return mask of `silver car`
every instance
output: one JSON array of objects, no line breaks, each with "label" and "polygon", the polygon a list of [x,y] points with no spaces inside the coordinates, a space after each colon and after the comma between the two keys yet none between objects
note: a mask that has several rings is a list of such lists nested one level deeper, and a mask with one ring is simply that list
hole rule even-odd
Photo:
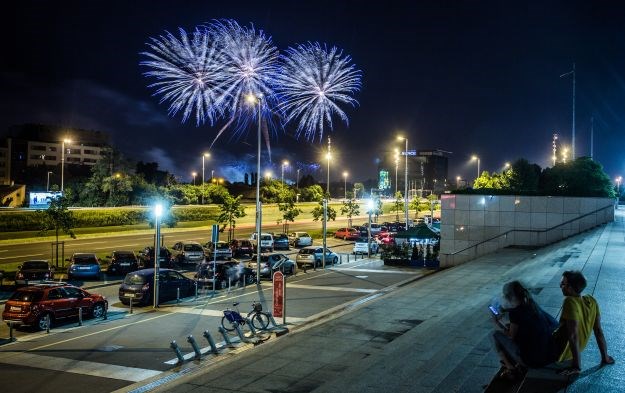
[{"label": "silver car", "polygon": [[184,264],[199,263],[204,260],[204,250],[201,244],[197,242],[193,241],[184,241],[175,243],[171,250],[172,258],[176,263],[180,265]]},{"label": "silver car", "polygon": [[293,232],[288,235],[289,239],[289,243],[294,247],[302,247],[311,246],[312,244],[312,239],[308,233],[304,232]]},{"label": "silver car", "polygon": [[[307,266],[317,267],[322,266],[323,247],[319,246],[308,246],[300,249],[296,257],[296,262],[298,267]],[[326,248],[325,253],[325,261],[326,265],[334,264],[338,263],[339,259],[338,254],[337,254]]]}]

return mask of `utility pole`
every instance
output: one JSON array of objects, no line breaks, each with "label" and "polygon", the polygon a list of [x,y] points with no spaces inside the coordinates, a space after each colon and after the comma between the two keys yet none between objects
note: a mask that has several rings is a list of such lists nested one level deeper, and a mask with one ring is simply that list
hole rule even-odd
[{"label": "utility pole", "polygon": [[576,91],[576,76],[575,63],[573,63],[573,69],[567,73],[560,75],[560,79],[569,75],[572,75],[573,90],[572,95],[572,147],[571,145],[572,150],[572,154],[571,158],[573,161],[576,157],[575,140],[576,129],[575,126],[575,113]]},{"label": "utility pole", "polygon": [[594,145],[594,118],[595,117],[591,116],[591,127],[590,146],[590,157],[592,161],[594,159],[593,155]]}]

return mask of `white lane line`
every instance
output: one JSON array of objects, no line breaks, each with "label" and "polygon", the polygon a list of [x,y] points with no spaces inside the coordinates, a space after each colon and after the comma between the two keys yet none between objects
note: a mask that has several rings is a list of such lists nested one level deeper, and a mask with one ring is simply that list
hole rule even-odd
[{"label": "white lane line", "polygon": [[74,245],[78,246],[87,245],[95,244],[110,243],[110,241],[97,241],[93,242],[76,242]]},{"label": "white lane line", "polygon": [[2,363],[66,372],[75,374],[88,375],[97,377],[110,378],[134,382],[138,382],[155,376],[161,374],[161,371],[130,367],[94,362],[39,355],[30,353],[17,354],[9,358],[2,359]]},{"label": "white lane line", "polygon": [[351,268],[334,268],[333,270],[343,271],[364,272],[373,273],[394,274],[398,274],[417,275],[421,273],[417,272],[408,271],[386,270],[367,269]]},{"label": "white lane line", "polygon": [[97,250],[110,249],[108,250],[114,249],[118,249],[118,250],[125,247],[132,247],[139,246],[138,242],[134,244],[126,245],[120,245],[105,247],[94,248],[92,249]]},{"label": "white lane line", "polygon": [[10,250],[0,250],[0,252],[7,252]]},{"label": "white lane line", "polygon": [[379,291],[379,289],[354,288],[342,287],[335,287],[323,286],[311,285],[291,284],[287,284],[287,288],[310,289],[318,290],[339,291],[349,292],[366,293],[371,293]]},{"label": "white lane line", "polygon": [[[162,309],[159,311],[163,311],[175,313],[181,313],[199,315],[203,316],[220,317],[224,317],[223,311],[208,309],[199,309],[195,307],[170,307],[172,308]],[[288,317],[287,315],[287,321],[295,323],[302,322],[308,318]],[[241,313],[245,318],[245,311]]]},{"label": "white lane line", "polygon": [[47,254],[31,254],[29,255],[23,255],[7,257],[0,257],[0,261],[2,259],[8,259],[25,258],[37,256],[44,256]]}]

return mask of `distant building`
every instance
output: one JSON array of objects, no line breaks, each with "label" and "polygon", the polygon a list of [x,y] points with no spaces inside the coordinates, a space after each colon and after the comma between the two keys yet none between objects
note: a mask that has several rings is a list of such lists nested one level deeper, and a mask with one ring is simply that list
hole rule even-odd
[{"label": "distant building", "polygon": [[451,185],[448,178],[448,156],[452,153],[438,149],[433,150],[420,150],[418,153],[419,158],[421,158],[422,166],[422,170],[423,188],[431,190],[436,194],[439,195],[444,191],[448,189]]},{"label": "distant building", "polygon": [[55,167],[60,165],[63,157],[62,151],[64,138],[72,141],[65,144],[65,152],[64,157],[65,165],[72,165],[93,166],[102,156],[102,150],[109,145],[109,137],[105,132],[55,126],[32,124],[26,124],[18,126],[11,126],[0,142],[0,184],[10,185],[14,182],[22,182],[28,167],[43,166]]},{"label": "distant building", "polygon": [[[438,149],[431,150],[408,150],[408,176],[408,196],[410,200],[416,196],[426,196],[433,193],[440,195],[451,186],[448,177],[448,160],[451,152]],[[403,194],[405,187],[405,154],[402,150],[396,154],[390,151],[386,151],[378,162],[379,183],[389,184],[387,191],[384,195],[393,196],[396,190]]]}]

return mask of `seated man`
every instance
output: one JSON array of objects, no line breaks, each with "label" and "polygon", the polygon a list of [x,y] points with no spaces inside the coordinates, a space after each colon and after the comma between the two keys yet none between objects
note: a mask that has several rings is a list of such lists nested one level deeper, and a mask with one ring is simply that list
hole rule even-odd
[{"label": "seated man", "polygon": [[565,271],[562,276],[560,287],[565,298],[563,304],[559,325],[554,334],[556,352],[560,354],[558,361],[572,360],[571,366],[563,371],[563,375],[572,375],[579,374],[581,367],[580,353],[585,347],[592,331],[594,333],[601,355],[601,364],[614,364],[614,359],[607,353],[607,345],[600,322],[600,313],[597,301],[590,295],[581,296],[581,292],[586,288],[586,279],[580,271]]}]

